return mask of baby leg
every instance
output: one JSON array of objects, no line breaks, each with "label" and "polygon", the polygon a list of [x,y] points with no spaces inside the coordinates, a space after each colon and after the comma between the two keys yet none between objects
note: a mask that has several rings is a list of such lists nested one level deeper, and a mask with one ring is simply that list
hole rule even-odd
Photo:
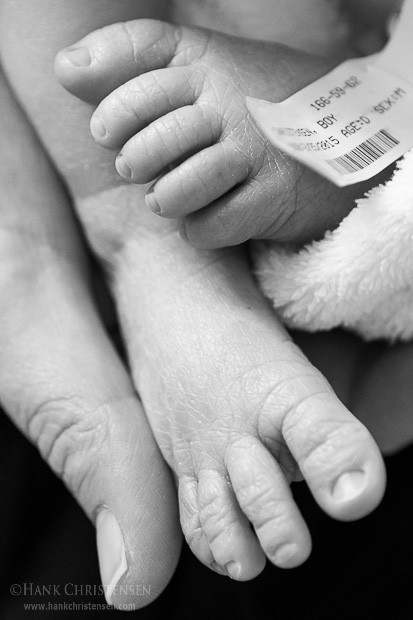
[{"label": "baby leg", "polygon": [[[219,572],[241,580],[253,577],[262,569],[266,556],[279,567],[294,567],[308,557],[311,539],[289,489],[289,482],[304,476],[319,504],[332,516],[346,520],[366,515],[380,500],[384,486],[384,472],[381,457],[369,433],[335,397],[329,385],[294,346],[255,287],[243,251],[200,252],[181,241],[176,226],[143,210],[145,187],[124,183],[112,173],[111,160],[87,136],[91,108],[68,97],[54,81],[51,64],[58,46],[77,40],[73,29],[66,32],[67,3],[48,0],[43,7],[59,6],[59,27],[65,35],[56,34],[56,24],[42,22],[28,8],[22,16],[11,0],[2,0],[2,11],[3,57],[15,87],[71,189],[80,216],[93,247],[108,268],[114,290],[134,378],[162,452],[178,477],[181,520],[188,541],[199,559]],[[94,92],[113,87],[136,67],[132,46],[124,56],[126,42],[142,41],[142,30],[135,39],[133,23],[110,32],[103,30],[98,41],[101,61],[88,69]],[[42,47],[30,34],[34,31],[43,39]],[[118,53],[110,47],[114,37],[119,42]]]}]

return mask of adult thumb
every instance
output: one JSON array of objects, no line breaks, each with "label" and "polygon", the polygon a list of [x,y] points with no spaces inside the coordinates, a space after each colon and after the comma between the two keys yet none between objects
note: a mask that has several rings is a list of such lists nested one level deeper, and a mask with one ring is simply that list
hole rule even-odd
[{"label": "adult thumb", "polygon": [[176,566],[181,542],[174,488],[167,468],[157,448],[128,374],[104,329],[90,294],[86,260],[68,203],[46,157],[0,75],[0,140],[10,147],[0,153],[0,292],[0,403],[15,423],[37,447],[54,472],[61,478],[96,526],[100,568],[107,600],[117,606],[141,607],[153,600],[166,586]]}]

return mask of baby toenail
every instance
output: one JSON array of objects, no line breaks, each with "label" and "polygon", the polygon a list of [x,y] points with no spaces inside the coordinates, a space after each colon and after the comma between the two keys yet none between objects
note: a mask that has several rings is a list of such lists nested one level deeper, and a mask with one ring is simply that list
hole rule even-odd
[{"label": "baby toenail", "polygon": [[99,117],[93,116],[92,116],[90,124],[90,128],[92,135],[95,139],[101,139],[105,138],[107,131],[106,133],[106,128],[103,122]]},{"label": "baby toenail", "polygon": [[225,566],[228,576],[233,579],[237,579],[240,577],[241,571],[241,567],[237,562],[233,561],[229,562],[225,565]]},{"label": "baby toenail", "polygon": [[360,470],[355,470],[353,471],[343,473],[336,481],[333,486],[332,493],[333,496],[337,501],[342,502],[349,501],[357,497],[362,493],[366,486],[367,478],[364,471]]},{"label": "baby toenail", "polygon": [[293,543],[289,543],[284,545],[277,550],[273,558],[273,562],[278,566],[288,568],[291,562],[297,554],[298,549],[297,545]]},{"label": "baby toenail", "polygon": [[160,214],[161,213],[161,209],[154,195],[154,189],[150,188],[145,197],[145,200],[146,204],[151,211],[156,214]]},{"label": "baby toenail", "polygon": [[127,164],[122,154],[120,153],[117,157],[115,162],[115,166],[118,173],[125,179],[130,180],[132,177],[132,172],[128,165]]},{"label": "baby toenail", "polygon": [[71,64],[75,66],[84,67],[91,65],[91,57],[90,53],[88,49],[83,47],[78,48],[74,48],[68,48],[62,51],[65,56],[69,62]]}]

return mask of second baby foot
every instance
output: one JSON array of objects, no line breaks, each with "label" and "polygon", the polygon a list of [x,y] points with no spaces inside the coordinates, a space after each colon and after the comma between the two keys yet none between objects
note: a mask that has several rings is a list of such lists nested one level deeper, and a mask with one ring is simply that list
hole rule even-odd
[{"label": "second baby foot", "polygon": [[[89,78],[102,61],[102,49],[95,34],[89,35],[74,47],[59,53],[56,64],[58,76],[70,91],[95,103],[101,102],[91,118],[91,131],[96,141],[104,147],[117,150],[116,167],[121,176],[139,185],[157,180],[147,194],[146,204],[154,212],[167,218],[182,218],[182,232],[198,248],[216,248],[240,243],[250,238],[271,238],[280,241],[303,241],[318,236],[336,225],[352,208],[354,198],[363,195],[359,186],[340,190],[280,152],[264,138],[246,108],[246,96],[273,101],[281,101],[327,72],[338,61],[309,55],[275,43],[251,41],[214,32],[177,26],[153,20],[139,20],[106,28],[98,34],[105,39],[104,61],[112,54],[112,78],[107,81],[104,90]],[[122,84],[110,92],[115,83]]]},{"label": "second baby foot", "polygon": [[251,579],[262,570],[266,557],[279,568],[293,568],[305,561],[311,550],[310,534],[289,487],[292,481],[305,479],[319,505],[330,515],[341,520],[354,520],[370,512],[382,498],[385,476],[380,454],[370,434],[337,399],[327,382],[306,359],[291,341],[254,287],[245,258],[232,250],[200,254],[180,239],[177,233],[151,234],[147,228],[147,235],[125,247],[116,269],[117,297],[135,381],[160,449],[175,474],[178,486],[181,521],[186,540],[195,554],[204,564],[237,580]]}]

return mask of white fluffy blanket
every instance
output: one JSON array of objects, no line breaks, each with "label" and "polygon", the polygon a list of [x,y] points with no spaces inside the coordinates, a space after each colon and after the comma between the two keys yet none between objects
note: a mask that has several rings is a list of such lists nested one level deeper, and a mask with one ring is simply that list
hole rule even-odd
[{"label": "white fluffy blanket", "polygon": [[352,329],[367,339],[382,338],[407,340],[413,337],[413,149],[398,162],[397,169],[389,182],[376,188],[357,202],[356,206],[335,231],[327,233],[322,241],[314,242],[295,253],[285,250],[282,246],[272,243],[258,243],[255,254],[257,274],[262,288],[287,325],[309,331],[325,330],[340,326]]}]

